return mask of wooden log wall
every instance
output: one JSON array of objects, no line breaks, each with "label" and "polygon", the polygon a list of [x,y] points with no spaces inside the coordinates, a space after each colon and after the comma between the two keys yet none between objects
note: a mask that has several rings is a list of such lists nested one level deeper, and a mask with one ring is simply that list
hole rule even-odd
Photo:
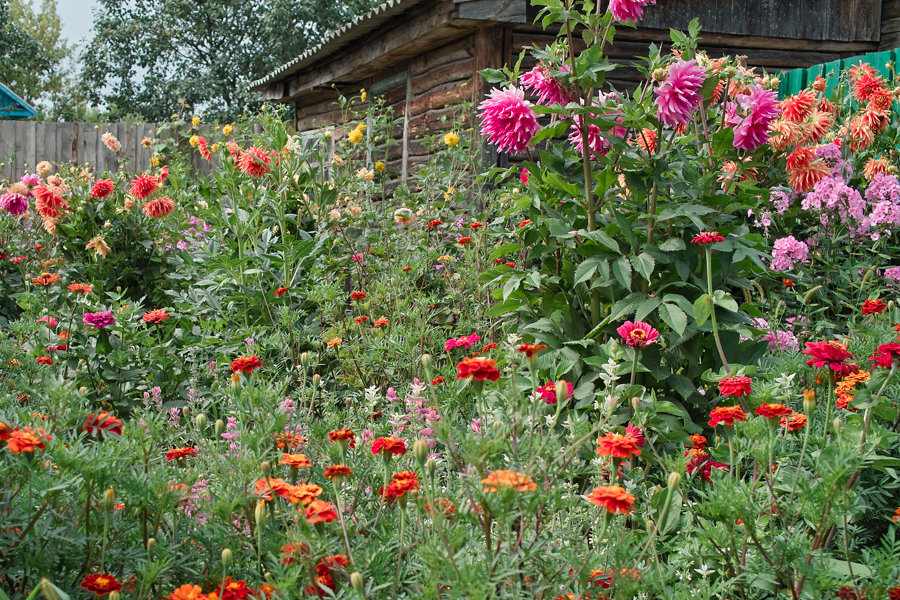
[{"label": "wooden log wall", "polygon": [[878,50],[889,50],[900,47],[900,0],[884,0],[882,5],[881,24],[881,37]]}]

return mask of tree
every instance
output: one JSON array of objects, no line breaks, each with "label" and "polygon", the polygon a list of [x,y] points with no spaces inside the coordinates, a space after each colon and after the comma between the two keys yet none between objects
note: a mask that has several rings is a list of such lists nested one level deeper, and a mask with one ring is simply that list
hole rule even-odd
[{"label": "tree", "polygon": [[259,97],[247,90],[248,83],[272,70],[318,42],[325,32],[340,25],[375,4],[375,0],[352,0],[345,3],[326,0],[158,0],[151,2],[133,0],[102,0],[95,14],[94,37],[83,53],[83,80],[93,102],[106,104],[114,116],[132,115],[149,120],[166,119],[186,105],[212,119],[223,121],[235,119],[244,111],[259,105]]},{"label": "tree", "polygon": [[30,104],[40,111],[42,118],[52,120],[72,118],[84,110],[84,97],[78,91],[72,63],[73,49],[61,34],[61,21],[58,13],[56,0],[42,0],[40,7],[36,12],[29,0],[0,0],[0,79]]}]

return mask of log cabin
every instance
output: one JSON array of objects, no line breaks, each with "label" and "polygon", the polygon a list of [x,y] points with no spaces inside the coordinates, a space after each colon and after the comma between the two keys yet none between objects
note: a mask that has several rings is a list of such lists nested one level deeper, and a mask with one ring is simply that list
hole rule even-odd
[{"label": "log cabin", "polygon": [[[553,34],[534,23],[537,11],[528,0],[390,0],[325,36],[323,41],[250,85],[269,102],[293,103],[295,128],[303,133],[340,120],[341,112],[335,102],[338,94],[353,95],[364,89],[383,98],[395,116],[397,144],[390,148],[388,169],[404,178],[429,156],[422,137],[449,127],[446,118],[462,103],[480,101],[488,89],[477,72],[515,62],[524,46],[544,46],[553,41]],[[700,47],[712,56],[745,55],[747,65],[771,72],[799,68],[900,45],[900,0],[661,0],[647,8],[639,27],[617,27],[615,44],[607,49],[611,61],[629,65],[653,43],[660,45],[669,42],[669,28],[686,30],[691,18],[698,18],[702,28]],[[636,68],[626,66],[611,72],[607,81],[619,90],[635,86],[640,76]],[[487,161],[505,165],[507,157],[494,154]]]}]

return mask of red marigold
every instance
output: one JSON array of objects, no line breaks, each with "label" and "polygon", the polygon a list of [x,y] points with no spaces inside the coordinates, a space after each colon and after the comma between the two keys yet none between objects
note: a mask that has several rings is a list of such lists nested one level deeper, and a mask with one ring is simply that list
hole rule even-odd
[{"label": "red marigold", "polygon": [[107,594],[113,591],[118,591],[122,589],[122,585],[117,581],[115,577],[109,574],[90,574],[85,576],[79,586],[94,594],[100,596]]},{"label": "red marigold", "polygon": [[432,229],[441,225],[443,223],[439,219],[435,219],[428,222],[427,227],[428,229]]},{"label": "red marigold", "polygon": [[496,360],[479,357],[465,357],[457,364],[458,373],[456,379],[458,380],[472,377],[479,381],[487,380],[496,381],[500,378],[500,374],[496,367]]},{"label": "red marigold", "polygon": [[720,393],[726,396],[731,396],[738,397],[751,395],[751,381],[750,377],[736,376],[722,378],[718,383]]},{"label": "red marigold", "polygon": [[850,373],[858,370],[858,366],[852,363],[845,362],[849,358],[853,358],[855,355],[848,352],[846,348],[842,344],[835,342],[822,341],[818,342],[806,342],[807,349],[802,353],[811,356],[807,361],[807,365],[811,367],[820,368],[826,367],[844,376]]},{"label": "red marigold", "polygon": [[710,414],[709,426],[714,427],[721,423],[727,426],[733,426],[735,421],[746,421],[746,413],[738,406],[721,406],[713,409]]},{"label": "red marigold", "polygon": [[480,228],[483,227],[483,223],[476,221],[472,223],[469,226],[472,230],[476,231]]},{"label": "red marigold", "polygon": [[388,325],[390,321],[386,318],[382,317],[378,319],[376,319],[373,323],[373,327],[383,327]]},{"label": "red marigold", "polygon": [[350,300],[352,301],[361,300],[366,298],[366,296],[365,292],[361,291],[355,291],[350,294]]},{"label": "red marigold", "polygon": [[325,522],[329,523],[337,519],[337,513],[334,505],[326,501],[315,499],[306,507],[305,517],[308,523],[313,524],[320,522]]},{"label": "red marigold", "polygon": [[114,189],[114,183],[108,179],[102,179],[96,181],[92,187],[91,196],[97,199],[103,199],[110,195]]},{"label": "red marigold", "polygon": [[147,198],[158,188],[158,182],[156,178],[146,173],[142,173],[133,179],[130,186],[130,193],[137,199],[142,200]]},{"label": "red marigold", "polygon": [[531,358],[541,351],[549,347],[545,344],[539,343],[534,344],[524,343],[517,348],[517,352],[525,354],[527,358]]},{"label": "red marigold", "polygon": [[396,501],[405,497],[408,493],[419,489],[418,482],[418,477],[416,473],[408,471],[401,471],[393,475],[391,480],[388,485],[380,489],[380,494],[385,501]]},{"label": "red marigold", "polygon": [[886,309],[886,305],[883,300],[879,299],[868,299],[864,301],[861,310],[864,315],[880,313]]},{"label": "red marigold", "polygon": [[720,235],[718,231],[701,231],[692,238],[691,242],[697,244],[710,244],[724,241],[724,237]]},{"label": "red marigold", "polygon": [[39,364],[48,365],[52,365],[52,358],[48,356],[39,356],[41,357],[37,357],[36,362]]},{"label": "red marigold", "polygon": [[372,444],[371,449],[372,454],[375,455],[381,453],[385,456],[390,455],[405,454],[407,450],[404,440],[393,437],[381,437],[375,439]]},{"label": "red marigold", "polygon": [[793,413],[792,409],[788,408],[783,404],[772,403],[774,404],[764,403],[755,409],[755,414],[768,418],[774,418],[791,415]]},{"label": "red marigold", "polygon": [[783,427],[787,426],[789,431],[796,431],[807,425],[808,420],[806,415],[802,413],[794,413],[789,420],[784,415],[780,421],[780,425]]},{"label": "red marigold", "polygon": [[159,196],[144,203],[143,211],[146,216],[150,218],[162,218],[167,216],[173,211],[175,206],[174,202],[171,198],[164,196]]},{"label": "red marigold", "polygon": [[435,386],[445,382],[446,381],[444,377],[442,376],[438,376],[431,381],[431,385]]},{"label": "red marigold", "polygon": [[274,295],[276,296],[280,296],[288,292],[288,288],[286,287],[280,287],[274,291]]},{"label": "red marigold", "polygon": [[360,324],[364,323],[368,321],[368,317],[364,315],[362,315],[354,318],[354,322],[358,324]]},{"label": "red marigold", "polygon": [[353,431],[348,429],[331,430],[328,435],[330,442],[339,442],[345,444],[350,448],[355,448],[355,435]]},{"label": "red marigold", "polygon": [[165,320],[167,320],[170,318],[168,313],[163,309],[156,309],[145,312],[142,316],[143,321],[149,324],[158,324]]},{"label": "red marigold", "polygon": [[246,174],[256,178],[264,176],[269,170],[270,156],[264,149],[256,146],[252,146],[244,150],[239,151],[236,162],[238,168]]},{"label": "red marigold", "polygon": [[231,364],[230,370],[233,372],[240,372],[246,375],[248,375],[252,373],[254,369],[262,367],[262,363],[256,355],[248,357],[240,357],[234,360]]},{"label": "red marigold", "polygon": [[625,491],[625,489],[616,485],[609,486],[600,486],[596,488],[589,494],[585,498],[592,503],[607,510],[613,514],[618,513],[628,513],[632,511],[635,497]]},{"label": "red marigold", "polygon": [[197,450],[191,447],[183,447],[169,450],[166,454],[166,460],[169,461],[181,459],[185,458],[188,456],[196,455],[198,454]]},{"label": "red marigold", "polygon": [[90,413],[82,429],[92,436],[96,436],[102,439],[110,435],[121,436],[123,427],[123,422],[107,411],[102,411],[98,414]]},{"label": "red marigold", "polygon": [[44,449],[46,446],[46,442],[53,438],[44,429],[27,426],[23,428],[16,427],[8,436],[7,441],[7,449],[14,454],[19,454],[23,452],[31,453],[38,449]]},{"label": "red marigold", "polygon": [[795,284],[792,280],[786,278],[782,280],[782,282],[783,286],[787,288],[793,288]]},{"label": "red marigold", "polygon": [[598,439],[598,445],[596,453],[602,456],[611,456],[614,458],[629,458],[632,456],[640,456],[641,450],[636,439],[633,437],[610,432]]},{"label": "red marigold", "polygon": [[436,497],[434,500],[434,506],[430,503],[426,503],[424,508],[428,514],[433,515],[437,513],[442,514],[443,517],[449,517],[456,513],[454,503],[449,499],[441,497]]}]

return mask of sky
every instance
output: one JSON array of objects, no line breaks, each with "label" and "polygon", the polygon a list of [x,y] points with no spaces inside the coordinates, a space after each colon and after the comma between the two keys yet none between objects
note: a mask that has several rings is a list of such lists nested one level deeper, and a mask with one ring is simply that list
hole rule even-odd
[{"label": "sky", "polygon": [[93,21],[93,16],[92,11],[97,5],[97,0],[57,0],[58,4],[58,11],[62,21],[63,34],[72,44],[82,42],[90,37],[90,31]]}]

